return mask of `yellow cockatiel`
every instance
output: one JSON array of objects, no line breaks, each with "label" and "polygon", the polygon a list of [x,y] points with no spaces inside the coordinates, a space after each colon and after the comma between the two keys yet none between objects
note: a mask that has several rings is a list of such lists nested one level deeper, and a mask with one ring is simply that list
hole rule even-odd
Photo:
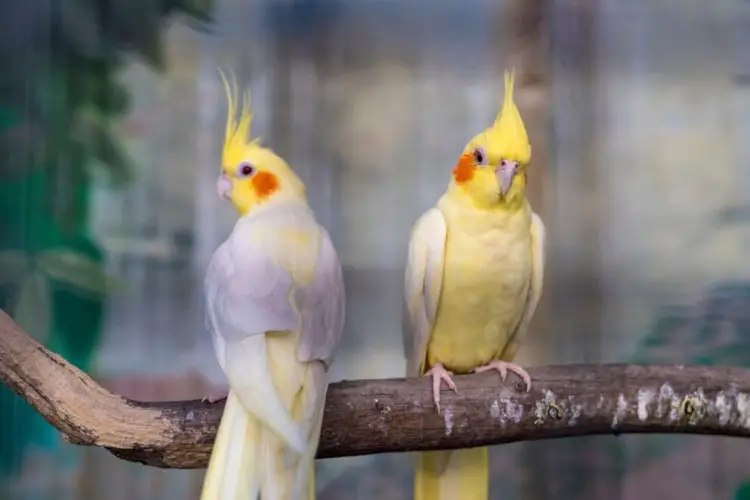
[{"label": "yellow cockatiel", "polygon": [[[533,212],[525,195],[531,149],[522,119],[513,99],[513,73],[506,73],[504,103],[493,124],[468,142],[457,162],[447,191],[433,208],[424,213],[416,222],[412,230],[405,276],[404,332],[408,376],[432,376],[434,400],[439,412],[441,381],[455,391],[452,374],[498,370],[504,380],[509,370],[523,378],[528,391],[531,381],[526,371],[512,362],[540,299],[543,281],[545,230],[541,219]],[[488,458],[487,447],[449,451],[420,453],[417,457],[414,500],[485,500],[488,496]]]},{"label": "yellow cockatiel", "polygon": [[304,184],[281,158],[249,137],[252,116],[247,92],[237,121],[237,96],[224,78],[229,105],[221,172],[216,186],[221,197],[231,201],[241,216],[228,238],[214,253],[205,277],[206,316],[217,359],[227,377],[230,389],[202,489],[201,500],[258,500],[314,499],[314,460],[319,439],[328,380],[327,373],[344,326],[344,288],[340,261],[327,233],[317,222],[306,200]]}]

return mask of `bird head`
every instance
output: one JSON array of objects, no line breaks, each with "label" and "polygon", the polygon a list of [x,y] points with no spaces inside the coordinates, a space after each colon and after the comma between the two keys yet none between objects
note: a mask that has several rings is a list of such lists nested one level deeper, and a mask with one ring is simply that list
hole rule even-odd
[{"label": "bird head", "polygon": [[477,205],[483,207],[501,206],[524,200],[528,166],[531,155],[531,148],[523,121],[513,99],[514,73],[506,71],[504,97],[502,106],[493,124],[470,140],[465,147],[453,171],[452,187],[468,197]]},{"label": "bird head", "polygon": [[236,84],[231,86],[224,74],[220,72],[224,85],[228,102],[228,112],[222,158],[221,172],[217,181],[217,190],[220,197],[230,201],[242,216],[260,206],[271,203],[305,200],[305,185],[284,160],[268,148],[261,146],[259,138],[251,139],[250,134],[253,115],[250,100],[249,89],[243,93],[243,99],[240,104]]}]

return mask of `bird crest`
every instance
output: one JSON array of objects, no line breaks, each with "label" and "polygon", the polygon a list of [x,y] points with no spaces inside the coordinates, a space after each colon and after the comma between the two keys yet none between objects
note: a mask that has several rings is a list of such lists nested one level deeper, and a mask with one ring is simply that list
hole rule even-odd
[{"label": "bird crest", "polygon": [[253,115],[249,88],[243,91],[241,103],[239,97],[239,91],[234,73],[230,70],[232,81],[231,85],[224,72],[218,69],[223,82],[227,101],[227,114],[223,153],[224,164],[235,164],[240,161],[249,147],[259,146],[260,138],[250,138]]},{"label": "bird crest", "polygon": [[513,98],[515,70],[504,71],[504,96],[502,106],[498,113],[492,126],[487,131],[487,135],[491,137],[489,141],[500,145],[500,156],[507,159],[514,159],[523,164],[528,164],[531,156],[531,148],[523,120]]}]

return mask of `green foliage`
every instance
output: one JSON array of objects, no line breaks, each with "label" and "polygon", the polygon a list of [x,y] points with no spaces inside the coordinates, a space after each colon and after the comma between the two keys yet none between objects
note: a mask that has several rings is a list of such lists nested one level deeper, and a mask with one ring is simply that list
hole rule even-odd
[{"label": "green foliage", "polygon": [[744,482],[739,485],[735,491],[733,499],[737,500],[750,500],[750,482]]},{"label": "green foliage", "polygon": [[83,292],[105,293],[112,281],[104,276],[101,263],[66,249],[69,238],[87,234],[88,192],[92,173],[99,171],[116,186],[125,184],[133,176],[130,160],[115,136],[113,125],[129,111],[130,95],[117,76],[130,56],[138,57],[157,71],[164,71],[163,38],[169,15],[183,14],[200,23],[209,22],[214,0],[60,0],[47,3],[15,0],[0,6],[0,15],[25,19],[24,29],[6,37],[0,36],[0,61],[5,68],[0,80],[0,178],[4,194],[0,204],[0,276],[14,293],[15,310],[31,330],[46,331],[44,327],[30,323],[44,320],[43,315],[35,315],[27,303],[42,303],[47,297],[47,280],[52,279]]},{"label": "green foliage", "polygon": [[18,250],[0,251],[0,287],[7,287],[17,291],[11,302],[10,314],[25,331],[42,343],[46,341],[46,336],[50,329],[50,284],[78,295],[100,297],[110,292],[124,290],[124,283],[106,274],[100,262],[71,249],[60,247],[40,252],[33,256]]},{"label": "green foliage", "polygon": [[[27,332],[86,372],[101,333],[104,308],[103,295],[119,285],[106,275],[102,253],[89,234],[88,213],[92,174],[101,170],[114,185],[121,185],[131,178],[133,168],[114,132],[114,125],[129,111],[130,95],[117,76],[127,62],[137,57],[157,71],[165,70],[163,39],[169,16],[182,13],[200,24],[209,21],[214,2],[141,0],[7,0],[0,2],[0,158],[0,303]],[[56,450],[60,444],[60,434],[6,387],[0,387],[0,441],[4,447],[0,459],[0,478],[20,475],[25,450],[29,448]]]},{"label": "green foliage", "polygon": [[[50,2],[45,9],[35,11],[25,32],[38,34],[33,44],[15,43],[26,50],[12,52],[10,47],[0,47],[0,60],[5,70],[0,77],[0,181],[9,176],[24,175],[30,169],[44,169],[55,179],[48,197],[55,216],[64,227],[70,229],[86,212],[73,194],[82,184],[87,185],[94,168],[101,167],[107,179],[117,185],[127,182],[132,176],[131,162],[114,136],[113,126],[129,109],[130,96],[117,77],[127,60],[135,55],[158,72],[165,69],[163,41],[166,24],[173,14],[182,14],[199,23],[210,22],[214,0],[67,0]],[[22,6],[21,0],[14,0],[1,9],[12,17]]]}]

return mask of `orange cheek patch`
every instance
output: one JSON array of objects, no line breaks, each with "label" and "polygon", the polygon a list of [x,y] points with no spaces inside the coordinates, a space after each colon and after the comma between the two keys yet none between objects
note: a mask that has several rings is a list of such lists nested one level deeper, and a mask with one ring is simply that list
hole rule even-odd
[{"label": "orange cheek patch", "polygon": [[279,189],[279,184],[278,179],[274,174],[267,172],[258,172],[252,179],[253,188],[259,198],[263,198],[267,197]]},{"label": "orange cheek patch", "polygon": [[455,181],[460,184],[464,183],[472,179],[475,168],[473,156],[469,154],[464,154],[459,159],[456,166],[452,171]]}]

